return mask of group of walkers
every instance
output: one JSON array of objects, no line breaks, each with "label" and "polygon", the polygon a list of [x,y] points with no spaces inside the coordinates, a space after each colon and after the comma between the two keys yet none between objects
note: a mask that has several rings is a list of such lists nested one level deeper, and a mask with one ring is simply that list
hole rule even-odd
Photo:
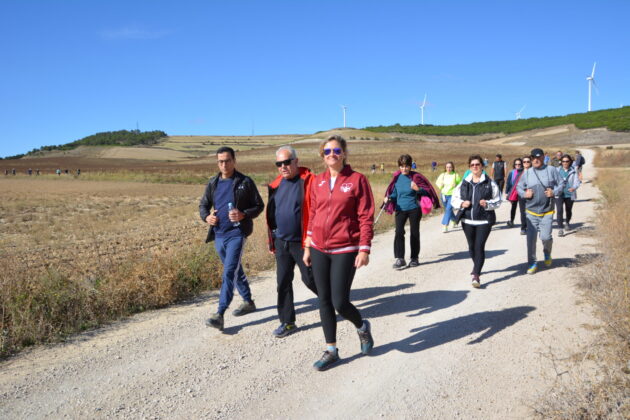
[{"label": "group of walkers", "polygon": [[[268,201],[266,210],[269,250],[275,255],[277,282],[277,309],[280,325],[271,333],[277,338],[285,337],[297,330],[293,290],[294,269],[297,264],[303,283],[317,296],[325,343],[324,353],[313,365],[316,370],[325,370],[340,359],[337,343],[337,312],[356,327],[361,354],[369,354],[374,345],[370,323],[350,301],[350,291],[356,270],[369,264],[374,221],[375,201],[367,178],[347,164],[348,148],[345,139],[334,134],[320,144],[319,153],[326,169],[318,175],[299,165],[298,153],[290,146],[282,146],[276,152],[277,177],[268,185]],[[563,155],[558,169],[543,164],[544,154],[541,149],[533,149],[530,156],[514,159],[512,170],[508,174],[500,154],[493,164],[490,176],[485,171],[484,159],[478,154],[468,158],[469,168],[462,178],[456,171],[453,162],[448,162],[436,181],[437,191],[425,176],[415,171],[413,158],[407,154],[401,155],[397,162],[399,169],[394,174],[383,198],[382,210],[395,215],[394,268],[399,270],[419,265],[420,241],[419,226],[423,215],[444,205],[445,210],[442,222],[444,232],[461,223],[473,263],[471,285],[478,289],[485,258],[485,245],[496,219],[495,211],[503,201],[503,184],[506,180],[505,195],[513,205],[508,226],[513,226],[517,206],[521,211],[521,233],[527,235],[528,273],[536,273],[536,236],[540,236],[543,244],[544,264],[551,265],[551,231],[555,204],[559,209],[557,218],[561,236],[571,218],[571,209],[580,180],[570,155]],[[199,206],[201,219],[209,225],[206,242],[212,241],[223,265],[222,282],[217,310],[205,324],[223,331],[225,314],[237,289],[244,302],[231,314],[241,316],[255,311],[256,307],[241,261],[246,240],[253,230],[253,220],[266,208],[253,180],[236,170],[236,153],[229,147],[220,147],[216,153],[219,173],[209,180]],[[405,226],[409,221],[410,261],[405,261]],[[564,226],[562,206],[567,212]]]}]

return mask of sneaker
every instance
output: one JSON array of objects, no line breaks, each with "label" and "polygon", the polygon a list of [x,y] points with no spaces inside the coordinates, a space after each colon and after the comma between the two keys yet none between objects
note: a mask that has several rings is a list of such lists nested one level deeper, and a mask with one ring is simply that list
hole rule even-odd
[{"label": "sneaker", "polygon": [[507,226],[511,228],[514,227],[514,223],[511,221],[509,221],[505,224],[507,224]]},{"label": "sneaker", "polygon": [[552,264],[552,258],[550,254],[545,254],[544,257],[544,262],[545,266],[550,267]]},{"label": "sneaker", "polygon": [[472,275],[472,287],[476,288],[480,288],[480,280],[479,275]]},{"label": "sneaker", "polygon": [[233,315],[236,316],[242,316],[255,311],[256,307],[254,302],[253,300],[250,302],[243,302],[238,308],[233,311]]},{"label": "sneaker", "polygon": [[409,263],[408,266],[409,267],[417,267],[421,264],[419,264],[419,260],[416,258],[412,258]]},{"label": "sneaker", "polygon": [[449,224],[449,227],[452,229],[456,227],[457,225],[457,223],[453,220],[451,220]]},{"label": "sneaker", "polygon": [[526,230],[521,230],[520,235],[524,235],[523,236],[527,234]]},{"label": "sneaker", "polygon": [[364,320],[365,331],[358,329],[357,332],[360,340],[361,350],[362,354],[366,355],[369,354],[373,347],[374,343],[373,338],[371,334],[371,326],[369,320]]},{"label": "sneaker", "polygon": [[563,229],[560,229],[558,233],[559,238],[560,237],[564,237],[565,234]]},{"label": "sneaker", "polygon": [[443,233],[447,233],[448,231],[448,225],[443,225]]},{"label": "sneaker", "polygon": [[538,270],[537,263],[534,263],[528,268],[527,273],[530,274],[535,274]]},{"label": "sneaker", "polygon": [[338,348],[334,353],[326,350],[320,359],[313,364],[314,368],[319,371],[323,371],[327,369],[335,363],[340,360]]},{"label": "sneaker", "polygon": [[298,327],[297,327],[295,323],[282,323],[280,326],[273,331],[273,335],[277,338],[282,338],[287,336],[291,334],[296,331]]},{"label": "sneaker", "polygon": [[220,313],[215,313],[208,319],[205,321],[206,326],[212,327],[218,329],[219,331],[223,331],[224,327],[224,320],[223,315],[219,314]]},{"label": "sneaker", "polygon": [[395,262],[392,267],[399,270],[404,268],[406,267],[406,263],[404,259],[402,258],[397,258],[395,261]]}]

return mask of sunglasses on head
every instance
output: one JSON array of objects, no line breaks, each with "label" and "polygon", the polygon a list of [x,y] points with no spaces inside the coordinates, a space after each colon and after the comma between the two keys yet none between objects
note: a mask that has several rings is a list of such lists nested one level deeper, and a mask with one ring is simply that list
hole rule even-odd
[{"label": "sunglasses on head", "polygon": [[342,153],[342,149],[337,147],[338,148],[324,148],[323,151],[324,155],[326,156],[331,154],[331,152],[335,154],[335,155],[339,155]]},{"label": "sunglasses on head", "polygon": [[276,161],[275,164],[278,168],[282,167],[283,165],[286,166],[290,166],[291,162],[295,159],[290,158],[282,161]]}]

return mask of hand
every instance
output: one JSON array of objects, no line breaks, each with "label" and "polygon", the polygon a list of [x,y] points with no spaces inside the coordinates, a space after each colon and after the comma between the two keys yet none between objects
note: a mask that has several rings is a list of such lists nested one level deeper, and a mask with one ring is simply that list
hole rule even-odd
[{"label": "hand", "polygon": [[529,199],[533,197],[533,193],[534,194],[532,189],[526,189],[524,196],[527,199]]},{"label": "hand", "polygon": [[487,207],[487,201],[485,199],[481,199],[479,202],[480,206],[485,207],[483,208]]},{"label": "hand", "polygon": [[386,195],[383,200],[383,203],[387,203],[389,200],[389,199]]},{"label": "hand", "polygon": [[231,222],[239,222],[245,218],[245,214],[241,212],[241,211],[237,209],[232,209],[234,210],[230,211],[228,215]]},{"label": "hand", "polygon": [[569,192],[573,192],[577,189],[573,188],[569,188],[568,190]]},{"label": "hand", "polygon": [[467,208],[471,206],[471,202],[467,200],[465,201],[461,204],[461,208]]},{"label": "hand", "polygon": [[216,226],[217,225],[219,220],[217,216],[216,215],[217,210],[213,210],[211,214],[206,217],[206,219],[205,219],[208,224],[212,226]]},{"label": "hand", "polygon": [[416,192],[420,190],[420,187],[414,182],[412,180],[410,186],[412,190],[416,191]]},{"label": "hand", "polygon": [[553,190],[551,188],[547,188],[545,191],[545,196],[549,198],[553,197],[554,195]]},{"label": "hand", "polygon": [[357,269],[363,266],[367,266],[369,263],[369,256],[368,252],[360,251],[357,255],[355,259],[354,265]]},{"label": "hand", "polygon": [[308,267],[312,266],[311,265],[311,259],[310,252],[310,248],[304,248],[303,259],[304,264]]}]

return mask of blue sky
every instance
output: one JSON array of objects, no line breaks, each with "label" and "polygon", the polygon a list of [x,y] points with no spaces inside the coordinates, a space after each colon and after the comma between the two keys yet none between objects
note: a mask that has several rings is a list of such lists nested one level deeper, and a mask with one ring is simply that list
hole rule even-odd
[{"label": "blue sky", "polygon": [[341,104],[348,105],[348,125],[354,127],[397,123],[418,125],[420,116],[417,104],[427,92],[426,124],[449,124],[511,119],[524,104],[523,119],[587,111],[587,76],[597,60],[596,78],[600,93],[593,97],[593,110],[630,105],[630,33],[627,29],[630,1],[342,1],[157,1],[109,0],[57,1],[1,0],[0,5],[0,127],[0,156],[24,153],[36,147],[66,143],[97,132],[124,129],[163,130],[172,135],[238,135],[308,133],[343,126]]}]

